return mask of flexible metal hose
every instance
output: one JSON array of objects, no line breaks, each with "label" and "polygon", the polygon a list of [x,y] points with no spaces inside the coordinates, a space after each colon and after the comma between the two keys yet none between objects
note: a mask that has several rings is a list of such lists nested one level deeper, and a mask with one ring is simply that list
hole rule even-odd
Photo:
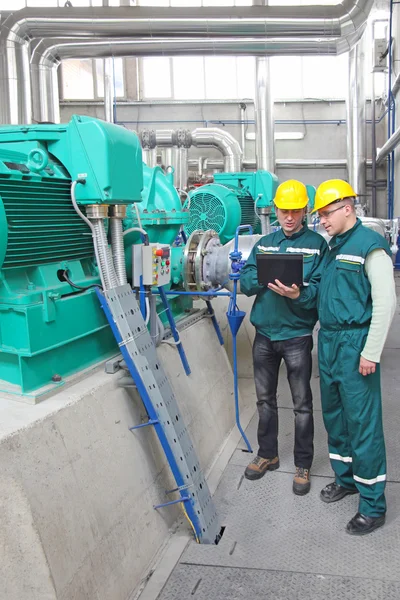
[{"label": "flexible metal hose", "polygon": [[108,243],[103,220],[101,219],[94,219],[93,222],[97,247],[100,261],[100,268],[103,274],[105,282],[105,288],[108,289],[116,287],[119,285],[114,266],[112,255]]},{"label": "flexible metal hose", "polygon": [[117,278],[119,282],[119,285],[123,285],[127,283],[127,277],[125,263],[122,220],[116,217],[112,217],[110,220],[111,231],[112,249],[113,261]]}]

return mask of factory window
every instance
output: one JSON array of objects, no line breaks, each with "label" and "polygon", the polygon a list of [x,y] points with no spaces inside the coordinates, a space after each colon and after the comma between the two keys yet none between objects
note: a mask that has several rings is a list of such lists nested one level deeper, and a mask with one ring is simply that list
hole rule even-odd
[{"label": "factory window", "polygon": [[252,6],[252,0],[138,0],[136,4],[143,6],[182,6],[190,7],[199,6]]},{"label": "factory window", "polygon": [[158,99],[170,99],[172,95],[171,68],[171,59],[164,57],[153,57],[149,58],[145,58],[141,61],[142,65],[143,93],[144,97]]},{"label": "factory window", "polygon": [[[0,0],[0,10],[18,10],[27,7],[45,8],[48,7],[64,7],[66,0]],[[102,6],[102,0],[73,0],[73,7]],[[114,2],[114,5],[119,6],[119,0],[109,0]]]},{"label": "factory window", "polygon": [[[62,62],[62,94],[64,100],[85,100],[102,99],[104,96],[104,66],[103,59],[69,59]],[[113,59],[114,71],[114,81],[116,97],[121,98],[125,96],[123,61],[122,57]]]},{"label": "factory window", "polygon": [[142,59],[142,99],[176,99],[180,100],[201,99],[219,100],[226,99],[251,98],[254,94],[254,59],[250,57],[216,57],[202,57],[146,58]]}]

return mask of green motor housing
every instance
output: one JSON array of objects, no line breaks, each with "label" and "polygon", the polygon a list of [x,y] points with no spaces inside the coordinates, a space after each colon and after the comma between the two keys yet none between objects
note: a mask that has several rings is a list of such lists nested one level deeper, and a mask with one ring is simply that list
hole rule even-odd
[{"label": "green motor housing", "polygon": [[252,225],[254,233],[261,233],[260,221],[255,211],[266,207],[274,218],[273,201],[279,182],[275,175],[266,171],[258,171],[256,172],[230,173],[215,173],[213,184],[206,184],[189,193],[189,200],[186,205],[190,207],[190,217],[189,222],[185,229],[189,235],[196,229],[206,230],[211,229],[217,232],[222,243],[226,243],[234,237],[238,225]]},{"label": "green motor housing", "polygon": [[[15,149],[18,144],[23,144],[23,152],[28,154],[25,166],[31,172],[40,174],[46,171],[50,158],[54,158],[67,169],[71,180],[84,179],[86,184],[76,188],[76,201],[81,204],[128,204],[141,200],[141,192],[143,187],[142,168],[142,155],[140,143],[136,135],[125,128],[89,117],[74,115],[68,124],[60,125],[49,124],[22,126],[6,126],[0,128],[0,144],[12,143]],[[30,145],[28,153],[26,144]]]},{"label": "green motor housing", "polygon": [[99,279],[90,229],[74,210],[71,200],[71,181],[83,177],[87,183],[75,189],[80,204],[117,203],[131,204],[141,199],[143,180],[140,144],[135,134],[122,128],[87,117],[73,117],[68,125],[5,126],[0,129],[0,390],[14,394],[36,395],[62,383],[64,378],[118,353],[117,345],[98,302],[94,289],[79,291],[64,280],[62,274],[66,270],[71,281],[84,288],[99,283]]}]

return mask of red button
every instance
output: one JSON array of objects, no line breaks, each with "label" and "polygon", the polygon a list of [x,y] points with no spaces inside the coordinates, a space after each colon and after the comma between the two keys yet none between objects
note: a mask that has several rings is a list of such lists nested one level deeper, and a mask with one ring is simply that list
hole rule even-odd
[{"label": "red button", "polygon": [[166,262],[166,265],[170,265],[170,261],[168,259]]},{"label": "red button", "polygon": [[157,249],[155,254],[158,256],[163,256],[163,250],[161,249]]}]

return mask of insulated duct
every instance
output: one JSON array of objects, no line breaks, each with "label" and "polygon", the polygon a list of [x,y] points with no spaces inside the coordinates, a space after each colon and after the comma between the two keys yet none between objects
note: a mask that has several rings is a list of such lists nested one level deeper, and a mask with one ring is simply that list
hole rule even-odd
[{"label": "insulated duct", "polygon": [[[255,132],[257,169],[275,173],[275,151],[273,105],[271,86],[270,61],[269,57],[256,57],[255,106]],[[268,5],[268,0],[253,0],[253,5]],[[263,234],[266,233],[265,219],[266,215],[259,215],[263,226]]]},{"label": "insulated duct", "polygon": [[[192,36],[196,49],[204,41],[213,54],[227,54],[227,48],[224,44],[236,46],[234,53],[239,54],[238,48],[244,45],[246,54],[257,54],[255,46],[259,45],[259,52],[264,55],[289,53],[308,54],[340,53],[350,49],[360,37],[374,0],[345,0],[341,3],[333,6],[304,6],[240,7],[218,8],[211,7],[193,8],[152,8],[141,7],[97,8],[44,8],[40,9],[28,8],[11,14],[0,28],[0,123],[31,123],[31,92],[29,68],[29,42],[41,38],[56,38],[61,36],[114,38],[121,37],[147,38],[148,45],[153,44],[155,54],[165,55],[167,51],[160,41],[166,45],[182,42],[182,53],[191,54],[190,46],[185,48],[186,38]],[[138,51],[129,53],[124,52],[123,56],[138,55]],[[104,57],[114,55],[109,48]],[[218,38],[222,39],[222,46],[218,46]],[[148,47],[144,55],[151,54]],[[176,54],[176,49],[169,52]]]},{"label": "insulated duct", "polygon": [[362,201],[366,201],[366,112],[365,79],[366,36],[364,35],[359,43],[349,52],[348,78],[347,119],[347,145],[348,179],[350,184]]},{"label": "insulated duct", "polygon": [[242,168],[242,151],[238,142],[231,134],[218,128],[197,128],[191,132],[193,146],[198,147],[212,147],[217,149],[224,155],[224,172],[240,172]]}]

